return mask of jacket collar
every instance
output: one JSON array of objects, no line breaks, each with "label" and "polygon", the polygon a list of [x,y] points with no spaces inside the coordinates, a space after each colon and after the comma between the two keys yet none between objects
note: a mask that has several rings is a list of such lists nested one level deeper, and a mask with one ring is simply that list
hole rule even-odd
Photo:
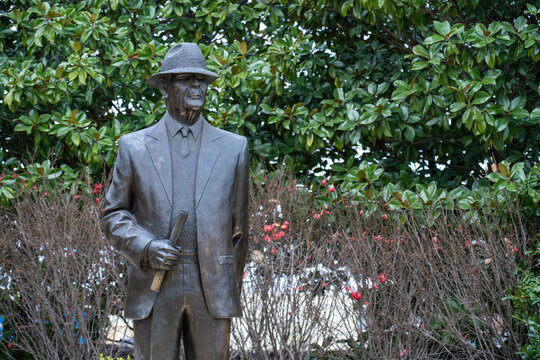
[{"label": "jacket collar", "polygon": [[[155,169],[157,173],[170,205],[172,206],[172,165],[167,134],[166,132],[165,119],[170,116],[167,112],[160,121],[155,125],[147,130],[146,147],[150,154]],[[196,204],[198,205],[206,187],[213,169],[223,150],[222,137],[220,131],[213,127],[203,118],[201,118],[202,124],[202,132],[201,145],[198,162],[198,166],[196,182]]]}]

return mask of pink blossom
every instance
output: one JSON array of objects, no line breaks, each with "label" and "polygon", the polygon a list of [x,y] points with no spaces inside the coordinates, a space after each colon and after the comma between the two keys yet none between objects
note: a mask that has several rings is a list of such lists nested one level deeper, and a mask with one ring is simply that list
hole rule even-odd
[{"label": "pink blossom", "polygon": [[271,232],[273,229],[274,228],[273,225],[265,225],[263,226],[264,232]]},{"label": "pink blossom", "polygon": [[93,189],[92,192],[94,194],[98,194],[102,191],[100,190],[105,186],[103,185],[98,183],[96,184],[95,184]]},{"label": "pink blossom", "polygon": [[362,296],[358,291],[355,291],[351,293],[351,296],[353,299],[358,301],[359,300],[363,297]]},{"label": "pink blossom", "polygon": [[323,187],[326,186],[327,182],[326,178],[325,177],[322,181],[322,185]]},{"label": "pink blossom", "polygon": [[332,183],[332,186],[331,184],[328,190],[330,193],[336,192],[335,191],[335,187]]},{"label": "pink blossom", "polygon": [[387,279],[387,275],[383,273],[379,274],[378,278],[379,282],[384,283]]},{"label": "pink blossom", "polygon": [[405,354],[407,350],[408,349],[404,349],[400,354],[400,357],[403,357]]},{"label": "pink blossom", "polygon": [[273,249],[272,247],[271,254],[275,254],[277,252],[277,248],[274,247]]},{"label": "pink blossom", "polygon": [[271,242],[272,239],[271,238],[269,235],[265,235],[264,238],[265,241],[267,242]]}]

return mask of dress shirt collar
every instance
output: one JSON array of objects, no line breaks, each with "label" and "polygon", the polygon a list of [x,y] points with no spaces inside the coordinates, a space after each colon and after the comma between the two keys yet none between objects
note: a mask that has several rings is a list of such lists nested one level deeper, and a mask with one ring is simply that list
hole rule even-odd
[{"label": "dress shirt collar", "polygon": [[202,131],[202,124],[203,122],[201,114],[195,123],[189,126],[181,123],[173,118],[167,113],[168,116],[165,117],[165,123],[170,135],[175,136],[180,130],[182,128],[186,127],[191,130],[193,135],[196,140]]}]

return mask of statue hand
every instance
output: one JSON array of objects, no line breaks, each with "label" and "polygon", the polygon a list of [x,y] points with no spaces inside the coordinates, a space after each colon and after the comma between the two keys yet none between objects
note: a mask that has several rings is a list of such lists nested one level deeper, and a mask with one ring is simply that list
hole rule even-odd
[{"label": "statue hand", "polygon": [[158,270],[170,270],[178,261],[178,257],[181,251],[179,247],[174,247],[168,244],[168,240],[153,240],[149,245],[147,251],[147,257],[148,265],[152,268]]}]

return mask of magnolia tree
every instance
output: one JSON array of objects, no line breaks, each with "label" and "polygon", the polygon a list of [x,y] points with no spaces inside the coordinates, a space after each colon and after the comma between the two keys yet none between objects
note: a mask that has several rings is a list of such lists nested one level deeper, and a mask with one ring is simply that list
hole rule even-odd
[{"label": "magnolia tree", "polygon": [[212,124],[248,136],[254,164],[288,164],[298,174],[308,175],[330,167],[336,178],[367,182],[365,166],[375,164],[383,179],[407,187],[417,182],[435,181],[442,187],[451,188],[482,175],[486,162],[524,162],[525,171],[539,158],[540,130],[539,64],[540,56],[539,9],[526,1],[456,0],[449,1],[389,0],[294,0],[188,1],[98,0],[66,1],[18,0],[0,3],[0,159],[6,175],[0,188],[2,198],[13,196],[11,171],[21,172],[30,180],[61,177],[66,181],[75,179],[81,170],[95,177],[114,164],[116,142],[121,135],[158,122],[165,109],[161,95],[147,86],[146,79],[160,69],[162,59],[172,44],[182,41],[199,42],[211,70],[222,75],[210,88],[205,116]]}]

